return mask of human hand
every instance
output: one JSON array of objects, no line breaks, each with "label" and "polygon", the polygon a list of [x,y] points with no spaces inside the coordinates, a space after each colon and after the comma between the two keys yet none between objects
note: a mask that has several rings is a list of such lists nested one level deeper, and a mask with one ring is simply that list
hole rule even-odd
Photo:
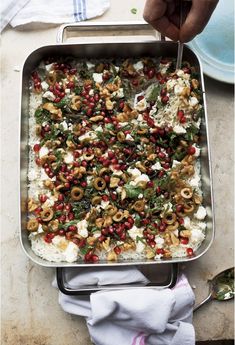
[{"label": "human hand", "polygon": [[145,20],[163,35],[175,41],[187,42],[194,38],[197,34],[201,33],[207,24],[219,0],[201,0],[183,1],[183,15],[184,19],[182,25],[179,29],[180,23],[180,0],[146,0],[143,16]]}]

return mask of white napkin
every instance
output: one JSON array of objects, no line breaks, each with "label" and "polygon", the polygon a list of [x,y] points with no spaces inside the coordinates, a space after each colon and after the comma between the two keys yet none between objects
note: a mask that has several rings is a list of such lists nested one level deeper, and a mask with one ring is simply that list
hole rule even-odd
[{"label": "white napkin", "polygon": [[[182,275],[173,289],[168,289],[144,288],[144,287],[121,290],[109,290],[93,293],[89,296],[69,296],[59,293],[59,303],[64,310],[69,313],[82,316],[86,318],[88,328],[91,338],[95,345],[187,345],[195,345],[195,340],[194,329],[192,325],[192,314],[194,302],[194,295],[186,277]],[[76,287],[86,284],[95,284],[99,285],[127,283],[136,281],[146,284],[148,281],[136,267],[126,268],[112,268],[86,269],[77,275],[73,272],[67,274],[66,280],[71,287]],[[55,281],[52,285],[56,286]],[[68,279],[70,274],[71,279]]]},{"label": "white napkin", "polygon": [[35,23],[41,23],[54,24],[78,22],[102,15],[110,6],[109,0],[39,0],[3,0],[1,7],[1,32],[10,21],[11,26],[15,27],[27,24],[27,28],[31,23],[35,28]]}]

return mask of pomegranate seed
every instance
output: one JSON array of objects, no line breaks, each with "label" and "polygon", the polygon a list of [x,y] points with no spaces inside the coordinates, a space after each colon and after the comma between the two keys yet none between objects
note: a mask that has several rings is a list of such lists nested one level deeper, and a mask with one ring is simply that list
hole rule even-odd
[{"label": "pomegranate seed", "polygon": [[183,209],[183,205],[181,204],[177,204],[176,207],[176,212],[181,212]]},{"label": "pomegranate seed", "polygon": [[113,166],[115,170],[121,170],[121,165],[119,164],[114,164]]},{"label": "pomegranate seed", "polygon": [[163,255],[164,253],[164,249],[162,248],[157,248],[156,253],[158,255]]},{"label": "pomegranate seed", "polygon": [[66,221],[66,216],[65,215],[61,215],[59,218],[59,220],[62,224],[63,223]]},{"label": "pomegranate seed", "polygon": [[102,195],[102,200],[107,202],[108,200],[109,202],[109,197],[106,195]]},{"label": "pomegranate seed", "polygon": [[133,79],[132,82],[133,87],[134,86],[138,86],[139,82],[138,79]]},{"label": "pomegranate seed", "polygon": [[60,102],[60,97],[56,97],[54,101],[56,103]]},{"label": "pomegranate seed", "polygon": [[106,237],[103,235],[102,235],[98,237],[98,241],[100,242],[104,242],[102,241],[106,240]]},{"label": "pomegranate seed", "polygon": [[60,201],[64,201],[64,195],[63,194],[59,194],[58,197],[59,202]]},{"label": "pomegranate seed", "polygon": [[188,256],[193,256],[194,254],[193,249],[191,248],[187,248],[186,252],[187,250],[187,253]]},{"label": "pomegranate seed", "polygon": [[63,236],[65,235],[65,230],[64,229],[60,229],[59,231],[58,229],[58,235]]},{"label": "pomegranate seed", "polygon": [[34,152],[39,152],[41,147],[40,148],[40,144],[35,144],[33,147]]},{"label": "pomegranate seed", "polygon": [[47,195],[43,194],[41,195],[40,195],[39,199],[41,203],[43,203],[48,199]]},{"label": "pomegranate seed", "polygon": [[177,113],[178,118],[181,119],[183,116],[184,118],[184,111],[183,110],[179,110]]},{"label": "pomegranate seed", "polygon": [[71,188],[70,187],[70,183],[69,182],[65,182],[64,187],[67,189]]},{"label": "pomegranate seed", "polygon": [[87,167],[88,164],[84,159],[81,163],[81,164],[83,167]]},{"label": "pomegranate seed", "polygon": [[117,195],[113,193],[110,194],[112,200],[115,200],[113,201],[117,200]]},{"label": "pomegranate seed", "polygon": [[51,243],[52,241],[52,239],[48,237],[47,238],[47,234],[44,238],[44,241],[47,243]]},{"label": "pomegranate seed", "polygon": [[120,234],[120,239],[124,241],[126,238],[126,234],[124,232]]},{"label": "pomegranate seed", "polygon": [[155,126],[154,125],[154,120],[149,118],[147,120],[147,124],[151,127]]},{"label": "pomegranate seed", "polygon": [[76,232],[77,230],[77,226],[75,225],[70,225],[68,228],[69,231]]},{"label": "pomegranate seed", "polygon": [[91,261],[94,262],[98,262],[99,261],[99,257],[98,256],[94,254],[94,255],[91,256]]},{"label": "pomegranate seed", "polygon": [[102,163],[104,167],[108,167],[110,165],[110,161],[107,159],[103,160],[103,163]]},{"label": "pomegranate seed", "polygon": [[153,240],[152,239],[149,243],[149,245],[152,249],[153,248],[156,246],[156,242]]},{"label": "pomegranate seed", "polygon": [[167,169],[171,168],[170,167],[169,163],[166,163],[162,164],[162,167],[167,170]]},{"label": "pomegranate seed", "polygon": [[108,183],[110,182],[110,177],[107,175],[105,175],[104,178],[105,182]]},{"label": "pomegranate seed", "polygon": [[189,241],[189,239],[185,237],[183,237],[180,239],[180,243],[184,245],[187,245]]},{"label": "pomegranate seed", "polygon": [[71,210],[72,206],[71,204],[66,204],[65,206],[65,210],[69,212]]},{"label": "pomegranate seed", "polygon": [[156,189],[156,193],[160,194],[161,193],[161,189],[159,185]]},{"label": "pomegranate seed", "polygon": [[81,183],[81,187],[86,188],[87,186],[87,182],[86,181],[82,181]]},{"label": "pomegranate seed", "polygon": [[182,225],[184,224],[184,219],[183,218],[179,218],[178,220],[181,226]]},{"label": "pomegranate seed", "polygon": [[190,155],[194,155],[196,151],[196,148],[193,146],[189,146],[187,150],[187,153]]},{"label": "pomegranate seed", "polygon": [[160,159],[164,159],[166,156],[167,155],[163,152],[159,152],[158,155],[158,156]]},{"label": "pomegranate seed", "polygon": [[161,98],[161,102],[164,104],[167,104],[169,100],[169,97],[168,96],[164,96]]},{"label": "pomegranate seed", "polygon": [[127,220],[127,222],[131,224],[132,226],[134,223],[134,219],[132,217],[128,217]]},{"label": "pomegranate seed", "polygon": [[180,123],[186,123],[187,120],[185,116],[184,116],[180,119]]},{"label": "pomegranate seed", "polygon": [[114,251],[118,256],[121,252],[121,248],[117,246],[114,248]]},{"label": "pomegranate seed", "polygon": [[55,206],[55,209],[59,211],[63,210],[64,206],[64,204],[62,203],[58,204]]},{"label": "pomegranate seed", "polygon": [[75,86],[74,82],[71,81],[67,83],[67,88],[71,88],[70,89],[75,87]]},{"label": "pomegranate seed", "polygon": [[101,230],[101,234],[105,236],[107,236],[109,232],[108,228],[104,228]]},{"label": "pomegranate seed", "polygon": [[150,68],[147,74],[148,78],[151,79],[154,77],[155,73],[155,69],[154,68]]},{"label": "pomegranate seed", "polygon": [[164,232],[166,228],[166,224],[161,224],[159,227],[159,231],[162,232]]},{"label": "pomegranate seed", "polygon": [[166,88],[162,88],[160,92],[161,97],[163,97],[167,95],[167,89]]},{"label": "pomegranate seed", "polygon": [[72,212],[71,211],[68,215],[68,218],[70,221],[74,219],[75,217],[74,213]]},{"label": "pomegranate seed", "polygon": [[89,252],[85,254],[84,259],[86,261],[91,261],[92,255],[92,251],[89,251]]}]

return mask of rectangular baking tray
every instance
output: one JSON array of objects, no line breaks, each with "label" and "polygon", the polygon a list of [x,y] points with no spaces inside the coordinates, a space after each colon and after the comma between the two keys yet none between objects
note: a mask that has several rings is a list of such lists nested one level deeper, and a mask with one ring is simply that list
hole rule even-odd
[{"label": "rectangular baking tray", "polygon": [[[203,94],[203,101],[204,111],[201,124],[200,133],[202,189],[204,198],[203,204],[207,211],[206,223],[207,222],[206,238],[193,257],[173,258],[156,261],[147,259],[145,260],[126,260],[115,262],[100,261],[96,264],[80,262],[68,263],[64,262],[60,263],[49,262],[35,255],[32,251],[26,228],[27,216],[27,186],[28,182],[27,178],[29,149],[28,144],[29,122],[28,124],[29,104],[29,82],[32,72],[39,64],[44,59],[51,56],[62,57],[72,57],[80,59],[94,59],[115,58],[158,57],[177,57],[177,43],[169,41],[157,41],[155,37],[151,38],[141,39],[136,35],[133,41],[133,34],[129,40],[127,35],[122,42],[122,34],[120,42],[97,42],[97,39],[91,43],[82,42],[78,43],[62,44],[57,44],[41,47],[30,54],[25,61],[22,72],[22,78],[20,136],[20,240],[24,251],[29,258],[34,262],[40,265],[48,267],[73,267],[96,266],[140,265],[151,264],[168,264],[192,261],[199,258],[209,249],[214,237],[213,189],[212,185],[210,155],[209,144],[207,113],[203,74],[201,64],[197,56],[191,49],[186,46],[184,47],[183,60],[187,60],[191,64],[198,70],[200,82]],[[94,35],[94,30],[99,31],[122,32],[128,28],[133,32],[142,32],[150,27],[146,24],[131,25],[126,23],[98,25],[95,22],[81,26],[78,25],[79,30],[84,30],[84,27]],[[72,29],[64,26],[60,34],[63,38],[64,29]]]}]

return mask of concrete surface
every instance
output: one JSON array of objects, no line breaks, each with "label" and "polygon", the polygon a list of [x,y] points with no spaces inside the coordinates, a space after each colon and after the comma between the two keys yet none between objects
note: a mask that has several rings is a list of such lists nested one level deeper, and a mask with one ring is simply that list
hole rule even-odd
[{"label": "concrete surface", "polygon": [[[91,344],[84,320],[78,317],[72,316],[63,312],[57,302],[58,292],[50,286],[54,275],[54,270],[37,266],[27,259],[20,246],[19,240],[18,203],[18,165],[19,161],[18,150],[19,107],[20,101],[20,72],[15,71],[21,68],[25,59],[32,50],[44,45],[55,43],[57,28],[43,29],[31,31],[27,30],[20,31],[7,28],[2,35],[2,103],[1,126],[2,198],[2,329],[2,345],[87,345]],[[207,294],[207,279],[224,269],[233,266],[233,169],[234,165],[233,158],[233,86],[221,83],[206,77],[205,82],[207,98],[214,184],[216,231],[216,236],[213,244],[209,251],[201,258],[183,267],[191,283],[195,288],[196,301],[201,301]],[[197,312],[194,318],[197,340],[218,339],[233,339],[233,302],[229,302],[213,302]],[[141,19],[144,1],[138,0],[119,2],[112,0],[110,10],[102,17],[96,20],[134,20]],[[137,14],[133,15],[130,11],[133,7],[137,8]]]}]

